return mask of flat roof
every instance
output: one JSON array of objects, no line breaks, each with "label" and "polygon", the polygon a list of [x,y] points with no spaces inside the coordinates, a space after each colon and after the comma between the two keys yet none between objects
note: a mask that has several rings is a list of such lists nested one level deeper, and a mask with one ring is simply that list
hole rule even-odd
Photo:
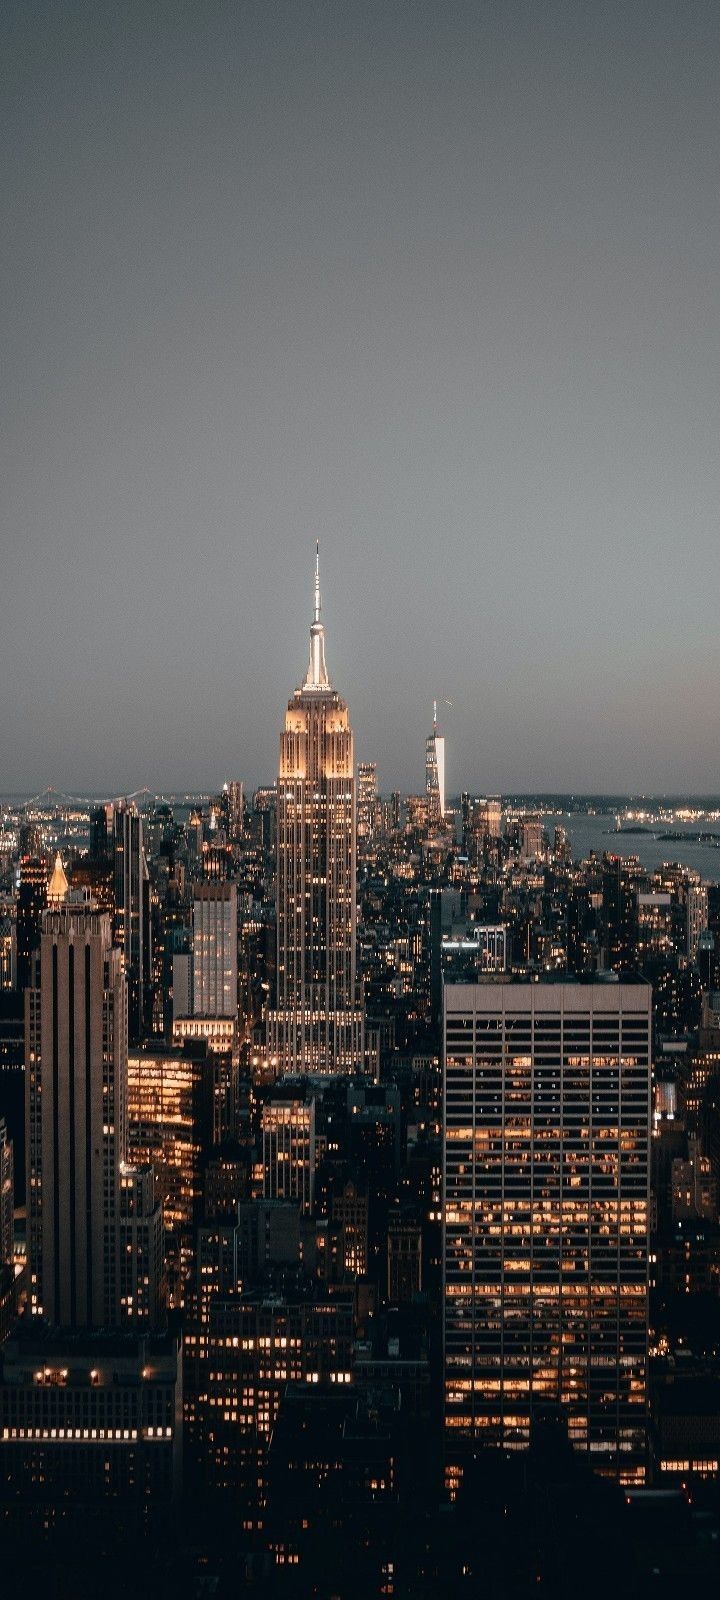
[{"label": "flat roof", "polygon": [[479,981],[475,983],[445,984],[444,989],[445,1015],[476,1013],[486,1014],[556,1012],[612,1015],[632,1013],[650,1015],[652,986],[643,981],[629,983],[615,982],[579,981],[563,977],[563,981],[537,982],[511,978],[509,982]]}]

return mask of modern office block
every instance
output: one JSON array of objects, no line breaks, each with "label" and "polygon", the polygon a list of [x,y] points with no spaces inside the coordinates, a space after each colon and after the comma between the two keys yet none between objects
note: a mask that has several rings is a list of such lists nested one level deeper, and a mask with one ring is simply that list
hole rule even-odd
[{"label": "modern office block", "polygon": [[444,1171],[445,1175],[444,1305],[445,1425],[450,1481],[461,1468],[463,1447],[486,1445],[512,1450],[527,1448],[537,1410],[560,1407],[572,1443],[595,1468],[629,1483],[642,1481],[645,1469],[647,1386],[648,1167],[650,1096],[651,989],[645,984],[489,982],[445,987]]},{"label": "modern office block", "polygon": [[[204,882],[193,885],[193,1014],[202,1016],[236,1018],[238,1006],[237,975],[237,893],[235,885],[225,882]],[[178,1006],[176,1015],[183,1014]]]},{"label": "modern office block", "polygon": [[16,969],[18,989],[23,992],[32,982],[32,963],[34,955],[39,947],[42,915],[47,905],[48,869],[45,859],[39,854],[26,853],[20,857],[16,923]]},{"label": "modern office block", "polygon": [[13,1143],[9,1136],[5,1117],[0,1117],[0,1275],[3,1268],[11,1264],[14,1258],[14,1168]]},{"label": "modern office block", "polygon": [[205,1055],[161,1049],[131,1052],[128,1063],[128,1103],[129,1145],[134,1162],[141,1167],[152,1166],[164,1212],[169,1303],[174,1306],[183,1304],[184,1285],[191,1271],[194,1226],[200,1217],[203,1157],[210,1145],[212,1087]]},{"label": "modern office block", "polygon": [[151,971],[151,941],[149,907],[149,878],[143,842],[143,822],[134,804],[123,800],[114,807],[113,819],[114,901],[114,937],[123,952],[128,989],[128,1017],[129,1037],[132,1042],[139,1040],[144,1030],[146,995]]},{"label": "modern office block", "polygon": [[268,1101],[263,1107],[261,1120],[263,1173],[263,1193],[266,1198],[297,1201],[302,1211],[310,1211],[313,1205],[315,1174],[315,1099],[280,1098]]},{"label": "modern office block", "polygon": [[164,1322],[167,1294],[164,1251],[165,1246],[162,1204],[156,1196],[155,1175],[153,1166],[133,1167],[123,1164],[120,1171],[119,1216],[119,1295],[121,1324],[148,1330],[158,1329]]},{"label": "modern office block", "polygon": [[687,955],[690,960],[696,960],[701,936],[708,929],[708,885],[700,882],[689,882],[687,892]]},{"label": "modern office block", "polygon": [[357,824],[358,839],[367,841],[372,839],[375,829],[375,820],[378,801],[377,776],[377,767],[375,763],[366,763],[358,765]]},{"label": "modern office block", "polygon": [[14,990],[17,986],[17,921],[15,901],[13,897],[0,896],[0,990]]}]

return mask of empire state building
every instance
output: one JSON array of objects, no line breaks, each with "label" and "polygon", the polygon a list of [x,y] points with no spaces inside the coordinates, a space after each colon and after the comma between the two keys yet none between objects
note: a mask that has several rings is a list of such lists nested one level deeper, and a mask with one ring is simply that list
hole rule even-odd
[{"label": "empire state building", "polygon": [[328,1074],[353,1072],[362,1067],[362,1015],[356,991],[356,809],[353,738],[347,706],[329,682],[325,661],[325,644],[321,610],[318,549],[316,556],[314,612],[310,633],[310,656],[305,680],[290,699],[281,736],[277,797],[277,1006],[269,1015],[268,1044],[285,1074]]}]

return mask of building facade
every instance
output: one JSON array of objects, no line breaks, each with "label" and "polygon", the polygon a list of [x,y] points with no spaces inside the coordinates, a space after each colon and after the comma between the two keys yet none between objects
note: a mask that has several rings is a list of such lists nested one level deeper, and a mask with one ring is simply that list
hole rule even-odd
[{"label": "building facade", "polygon": [[14,1166],[13,1143],[9,1136],[5,1117],[0,1117],[0,1269],[11,1264],[14,1258]]},{"label": "building facade", "polygon": [[276,902],[277,910],[277,1003],[268,1020],[268,1046],[286,1074],[333,1074],[356,1070],[362,1062],[362,1011],[358,1004],[356,977],[356,833],[354,751],[348,709],[331,684],[326,670],[318,568],[316,563],[315,600],[309,662],[305,679],[289,703],[281,736],[277,800]]},{"label": "building facade", "polygon": [[38,969],[39,985],[26,991],[26,1156],[28,1307],[31,1315],[64,1330],[157,1327],[164,1317],[163,1221],[151,1174],[139,1175],[128,1165],[127,1044],[127,992],[121,950],[112,944],[111,919],[78,893],[61,897],[62,886],[56,877],[50,905],[43,918]]},{"label": "building facade", "polygon": [[26,991],[26,1093],[29,1310],[62,1327],[113,1326],[119,1321],[117,1228],[120,1164],[126,1157],[127,1123],[126,1088],[127,1040],[127,1003],[121,951],[112,944],[110,917],[70,898],[44,913],[40,943],[39,986]]},{"label": "building facade", "polygon": [[143,842],[143,822],[134,804],[124,801],[114,806],[113,819],[114,918],[115,941],[122,947],[128,990],[129,1038],[134,1042],[140,1039],[144,1028],[146,994],[151,964],[151,943],[149,905],[149,877]]},{"label": "building facade", "polygon": [[445,738],[438,732],[437,715],[437,705],[435,701],[433,708],[433,730],[426,740],[425,785],[430,815],[439,820],[445,813]]},{"label": "building facade", "polygon": [[361,763],[358,767],[357,826],[358,839],[363,842],[372,840],[375,830],[376,815],[378,806],[377,769],[376,763]]},{"label": "building facade", "polygon": [[310,1211],[313,1205],[315,1176],[315,1099],[283,1098],[270,1100],[264,1105],[261,1118],[263,1181],[264,1198],[296,1201],[302,1211]]},{"label": "building facade", "polygon": [[461,1471],[463,1447],[483,1444],[509,1450],[526,1449],[537,1410],[561,1409],[571,1442],[596,1469],[630,1483],[644,1480],[646,1450],[651,992],[648,984],[489,982],[445,988],[444,1178],[445,1182],[444,1295],[445,1429],[450,1487]]},{"label": "building facade", "polygon": [[42,1528],[48,1517],[82,1519],[111,1503],[114,1517],[124,1520],[132,1507],[141,1519],[149,1511],[156,1512],[179,1495],[182,1483],[182,1375],[177,1339],[162,1335],[139,1339],[136,1334],[52,1333],[20,1325],[4,1348],[0,1398],[0,1522],[18,1522],[28,1537],[33,1520]]},{"label": "building facade", "polygon": [[[193,961],[192,965],[193,1013],[200,1016],[237,1018],[238,1005],[237,976],[237,891],[235,885],[225,882],[200,882],[193,885]],[[179,1006],[175,1014],[182,1014]]]}]

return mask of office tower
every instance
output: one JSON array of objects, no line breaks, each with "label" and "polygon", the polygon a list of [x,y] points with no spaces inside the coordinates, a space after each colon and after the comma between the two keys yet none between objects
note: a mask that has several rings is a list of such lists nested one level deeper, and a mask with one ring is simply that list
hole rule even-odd
[{"label": "office tower", "polygon": [[95,808],[90,812],[89,827],[89,847],[87,855],[73,863],[72,876],[73,889],[85,889],[89,897],[99,910],[108,911],[114,917],[115,905],[115,870],[112,829],[114,809],[112,803]]},{"label": "office tower", "polygon": [[671,895],[664,892],[637,892],[636,899],[635,924],[636,932],[635,947],[638,964],[644,969],[645,965],[654,958],[672,956],[674,951],[673,932],[673,908]]},{"label": "office tower", "polygon": [[193,1013],[200,1016],[237,1018],[237,891],[234,884],[219,882],[204,882],[193,885]]},{"label": "office tower", "polygon": [[265,1198],[297,1201],[302,1211],[310,1211],[313,1206],[315,1174],[315,1103],[313,1098],[305,1100],[295,1096],[274,1098],[263,1106],[261,1119],[263,1182],[263,1194]]},{"label": "office tower", "polygon": [[708,929],[708,889],[706,884],[690,882],[687,889],[687,957],[692,961],[697,958],[701,935]]},{"label": "office tower", "polygon": [[352,1277],[363,1277],[368,1273],[369,1253],[369,1198],[366,1190],[360,1188],[351,1178],[344,1183],[341,1191],[332,1195],[331,1210],[332,1226],[338,1237],[339,1265],[343,1274]]},{"label": "office tower", "polygon": [[17,985],[17,936],[15,906],[12,899],[0,900],[0,990],[6,991],[15,989]]},{"label": "office tower", "polygon": [[29,1313],[5,1345],[0,1380],[0,1496],[4,1524],[16,1520],[25,1535],[34,1517],[44,1527],[60,1508],[83,1528],[88,1511],[104,1499],[113,1503],[113,1517],[150,1515],[153,1508],[173,1497],[180,1484],[182,1436],[179,1424],[182,1391],[178,1339],[154,1337],[163,1313],[162,1213],[154,1198],[152,1172],[136,1173],[126,1164],[126,988],[121,951],[111,943],[111,918],[77,894],[57,895],[42,919],[38,986],[26,991],[26,1056],[28,1304]]},{"label": "office tower", "polygon": [[698,1138],[691,1136],[688,1140],[688,1160],[678,1157],[672,1160],[671,1175],[671,1197],[673,1222],[683,1221],[688,1219],[699,1220],[715,1223],[718,1219],[718,1183],[711,1160],[703,1153]]},{"label": "office tower", "polygon": [[182,948],[171,950],[171,990],[173,1023],[176,1018],[189,1017],[193,1011],[193,993],[192,970],[193,960],[191,952]]},{"label": "office tower", "polygon": [[119,1321],[117,1227],[120,1167],[126,1156],[126,990],[120,951],[112,945],[110,917],[70,897],[44,912],[41,939],[38,987],[26,992],[26,1091],[29,1302],[31,1312],[64,1327],[113,1326]]},{"label": "office tower", "polygon": [[437,716],[437,702],[433,703],[433,729],[426,741],[426,761],[425,766],[426,786],[430,815],[436,819],[442,818],[445,813],[445,738],[438,733]]},{"label": "office tower", "polygon": [[502,830],[502,802],[500,797],[494,796],[486,798],[479,803],[479,814],[482,822],[483,832],[492,838],[499,838]]},{"label": "office tower", "polygon": [[8,1133],[7,1124],[4,1117],[0,1117],[0,1350],[9,1336],[16,1314],[18,1281],[15,1276],[14,1249],[14,1162],[13,1143]]},{"label": "office tower", "polygon": [[155,1173],[152,1166],[132,1168],[123,1163],[120,1170],[119,1209],[119,1295],[121,1323],[140,1329],[157,1329],[164,1319],[166,1299],[163,1212],[155,1191]]},{"label": "office tower", "polygon": [[375,763],[366,763],[358,765],[357,831],[359,840],[372,840],[375,828],[375,813],[378,799],[377,780],[377,767]]},{"label": "office tower", "polygon": [[546,853],[545,836],[542,818],[538,816],[526,816],[521,819],[520,837],[521,841],[520,848],[521,858],[528,860],[538,860],[543,858]]},{"label": "office tower", "polygon": [[463,827],[463,838],[464,846],[473,866],[480,867],[493,858],[498,864],[502,829],[502,803],[500,797],[489,797],[476,800],[471,803],[468,798],[467,817]]},{"label": "office tower", "polygon": [[152,1166],[164,1213],[169,1302],[173,1306],[183,1305],[184,1287],[191,1267],[194,1228],[200,1216],[203,1158],[213,1143],[207,1132],[212,1124],[212,1079],[206,1055],[160,1049],[132,1051],[128,1060],[128,1104],[129,1148],[137,1167]]},{"label": "office tower", "polygon": [[331,1298],[320,1286],[304,1285],[281,1293],[253,1290],[211,1302],[196,1383],[198,1398],[197,1410],[203,1460],[201,1483],[212,1494],[228,1492],[245,1510],[263,1503],[266,1495],[267,1449],[288,1383],[318,1386],[320,1390],[352,1382],[353,1293],[336,1291]]},{"label": "office tower", "polygon": [[330,684],[326,668],[319,579],[319,562],[316,558],[314,615],[310,633],[310,657],[305,679],[289,703],[281,736],[277,802],[277,1002],[268,1019],[268,1047],[281,1061],[284,1072],[332,1074],[356,1070],[362,1064],[362,1017],[356,993],[356,832],[353,739],[347,707]]},{"label": "office tower", "polygon": [[400,1215],[390,1218],[387,1240],[387,1287],[388,1299],[392,1305],[409,1304],[422,1289],[422,1231],[420,1223],[413,1217]]},{"label": "office tower", "polygon": [[128,993],[128,1034],[131,1042],[138,1042],[144,1028],[145,1002],[151,962],[151,950],[149,900],[149,878],[143,843],[143,823],[134,804],[123,800],[114,807],[113,816],[114,900],[115,907],[114,926],[115,941],[123,951]]},{"label": "office tower", "polygon": [[261,788],[255,791],[253,798],[253,814],[259,843],[264,850],[275,850],[277,839],[277,791],[275,785],[270,788]]},{"label": "office tower", "polygon": [[0,1117],[0,1277],[3,1268],[11,1264],[14,1258],[14,1174],[13,1143],[9,1136],[5,1117]]},{"label": "office tower", "polygon": [[90,859],[94,862],[105,862],[111,854],[112,846],[113,805],[102,805],[90,811],[89,826],[89,851]]},{"label": "office tower", "polygon": [[645,875],[637,857],[626,858],[605,854],[602,865],[602,916],[606,965],[624,978],[637,972],[638,903],[637,898],[645,880]]},{"label": "office tower", "polygon": [[244,785],[241,781],[233,780],[224,784],[221,799],[221,812],[228,836],[231,841],[236,841],[242,839],[245,820],[245,808]]},{"label": "office tower", "polygon": [[560,1406],[572,1444],[596,1469],[629,1483],[643,1480],[647,1397],[647,1312],[651,990],[647,984],[489,982],[445,988],[445,1119],[444,1361],[446,1449],[451,1487],[461,1474],[463,1447],[484,1445],[513,1450],[527,1448],[536,1411]]},{"label": "office tower", "polygon": [[48,872],[46,862],[40,854],[22,854],[20,858],[16,929],[17,957],[17,986],[21,994],[32,982],[32,962],[40,942],[41,919],[47,904]]},{"label": "office tower", "polygon": [[566,865],[572,862],[572,847],[567,829],[558,824],[554,829],[552,853],[556,863]]},{"label": "office tower", "polygon": [[174,820],[172,807],[166,802],[157,802],[143,820],[143,844],[147,858],[154,859],[168,851],[173,841]]}]

